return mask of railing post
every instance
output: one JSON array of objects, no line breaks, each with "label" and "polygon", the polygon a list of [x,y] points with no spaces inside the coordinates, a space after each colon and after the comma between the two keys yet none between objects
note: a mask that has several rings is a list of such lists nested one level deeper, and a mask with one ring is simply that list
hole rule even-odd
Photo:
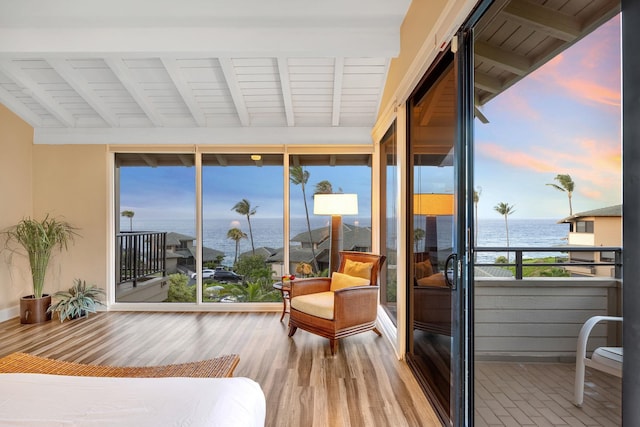
[{"label": "railing post", "polygon": [[622,277],[622,250],[618,248],[615,252],[615,261],[614,274],[616,279],[621,279]]},{"label": "railing post", "polygon": [[516,268],[515,269],[516,275],[516,279],[519,280],[523,278],[523,254],[522,250],[516,250],[515,255]]}]

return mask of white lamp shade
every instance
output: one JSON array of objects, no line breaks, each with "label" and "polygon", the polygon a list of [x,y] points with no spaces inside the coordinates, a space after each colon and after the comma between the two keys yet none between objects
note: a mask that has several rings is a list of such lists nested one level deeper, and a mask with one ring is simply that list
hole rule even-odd
[{"label": "white lamp shade", "polygon": [[314,215],[358,215],[358,205],[357,194],[314,194]]}]

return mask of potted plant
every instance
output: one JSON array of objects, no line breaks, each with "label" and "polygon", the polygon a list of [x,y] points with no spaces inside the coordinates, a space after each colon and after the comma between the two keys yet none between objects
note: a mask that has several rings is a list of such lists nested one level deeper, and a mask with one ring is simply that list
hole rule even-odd
[{"label": "potted plant", "polygon": [[54,249],[67,249],[68,243],[72,241],[77,234],[74,227],[65,221],[53,218],[48,215],[43,219],[38,220],[27,217],[5,232],[8,246],[12,241],[19,244],[28,255],[33,285],[33,294],[20,299],[20,317],[21,323],[38,323],[51,319],[51,313],[46,311],[51,303],[51,296],[43,293],[44,281],[49,261]]},{"label": "potted plant", "polygon": [[104,290],[93,285],[87,285],[85,281],[76,278],[73,286],[66,291],[57,291],[52,297],[59,300],[46,310],[50,313],[57,313],[61,322],[68,318],[73,319],[88,316],[89,313],[95,313],[98,305],[105,305],[97,299],[101,295],[105,294]]}]

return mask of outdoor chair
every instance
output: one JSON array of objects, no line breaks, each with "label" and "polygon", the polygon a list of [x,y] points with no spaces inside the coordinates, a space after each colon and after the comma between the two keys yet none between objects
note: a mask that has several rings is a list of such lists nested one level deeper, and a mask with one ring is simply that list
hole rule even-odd
[{"label": "outdoor chair", "polygon": [[587,366],[618,377],[622,378],[623,362],[623,347],[599,347],[594,350],[590,358],[587,355],[587,341],[592,330],[599,322],[606,321],[615,321],[622,322],[623,317],[599,316],[594,316],[587,320],[582,327],[578,337],[576,357],[576,374],[574,386],[574,404],[581,408],[584,396],[585,368]]},{"label": "outdoor chair", "polygon": [[331,354],[336,354],[339,339],[370,330],[381,336],[376,326],[379,287],[377,283],[378,276],[386,257],[370,253],[346,251],[341,251],[340,256],[340,264],[337,272],[333,273],[332,277],[321,277],[291,280],[289,333],[289,337],[293,336],[298,328],[302,329],[329,339]]}]

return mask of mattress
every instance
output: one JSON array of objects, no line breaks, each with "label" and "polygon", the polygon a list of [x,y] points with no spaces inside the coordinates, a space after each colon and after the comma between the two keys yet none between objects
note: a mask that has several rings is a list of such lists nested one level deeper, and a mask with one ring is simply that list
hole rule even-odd
[{"label": "mattress", "polygon": [[22,427],[27,426],[69,427],[74,426],[131,426],[142,427],[175,426],[264,427],[266,408],[265,396],[259,384],[250,379],[241,377],[225,378],[135,378],[85,377],[19,373],[15,374],[0,374],[0,426]]}]

